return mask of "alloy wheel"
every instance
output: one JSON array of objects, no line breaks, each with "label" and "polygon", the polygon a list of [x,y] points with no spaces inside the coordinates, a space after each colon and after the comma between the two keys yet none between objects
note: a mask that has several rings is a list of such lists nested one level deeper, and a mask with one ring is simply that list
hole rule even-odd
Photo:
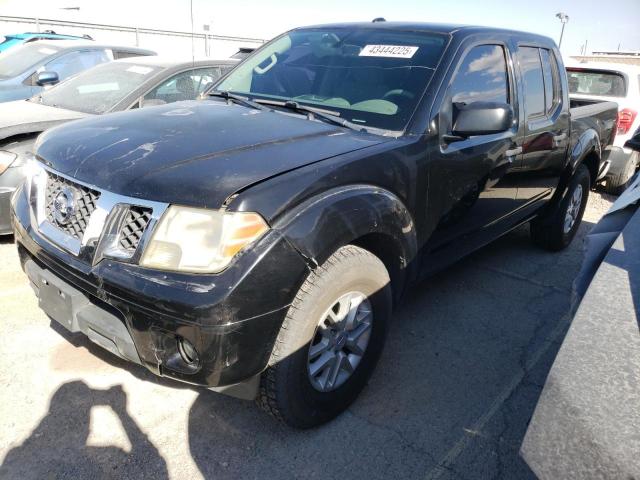
[{"label": "alloy wheel", "polygon": [[359,292],[350,292],[338,298],[328,310],[321,316],[309,349],[307,367],[309,379],[313,387],[320,392],[326,392],[334,390],[341,386],[351,377],[364,355],[370,339],[373,317],[371,305],[366,296]]}]

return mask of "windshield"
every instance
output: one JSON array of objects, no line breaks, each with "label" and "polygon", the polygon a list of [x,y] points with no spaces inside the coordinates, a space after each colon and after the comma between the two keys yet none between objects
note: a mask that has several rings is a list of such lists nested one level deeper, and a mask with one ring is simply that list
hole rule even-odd
[{"label": "windshield", "polygon": [[577,94],[583,94],[601,96],[622,97],[626,97],[626,83],[623,75],[613,72],[609,72],[597,70],[568,69],[568,80],[570,93]]},{"label": "windshield", "polygon": [[92,114],[101,114],[108,111],[159,71],[159,67],[122,62],[112,62],[89,69],[31,99],[46,105]]},{"label": "windshield", "polygon": [[424,32],[391,30],[382,28],[331,28],[327,29],[301,29],[290,32],[272,41],[230,73],[215,89],[229,91],[254,98],[290,100],[324,109],[353,123],[368,127],[396,131],[403,130],[432,75],[447,41],[447,36]]},{"label": "windshield", "polygon": [[60,51],[59,48],[47,45],[40,45],[36,43],[21,45],[11,49],[2,55],[2,59],[0,62],[0,77],[5,78],[11,78],[21,74],[38,64],[44,59]]}]

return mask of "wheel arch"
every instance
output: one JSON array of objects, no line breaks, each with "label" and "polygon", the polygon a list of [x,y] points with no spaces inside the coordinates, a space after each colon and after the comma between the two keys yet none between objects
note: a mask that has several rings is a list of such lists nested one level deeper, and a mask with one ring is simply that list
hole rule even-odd
[{"label": "wheel arch", "polygon": [[299,252],[308,259],[312,266],[322,264],[340,247],[350,244],[356,245],[369,251],[378,257],[386,266],[391,278],[391,286],[396,299],[400,296],[409,278],[415,274],[417,251],[417,243],[415,225],[411,214],[401,199],[389,191],[372,185],[349,185],[332,189],[307,200],[276,221],[272,228],[278,229]]},{"label": "wheel arch", "polygon": [[565,181],[567,185],[570,178],[581,164],[585,164],[589,170],[591,179],[591,186],[595,185],[599,173],[602,156],[602,150],[599,135],[595,130],[589,129],[581,134],[570,154],[570,158],[568,176]]}]

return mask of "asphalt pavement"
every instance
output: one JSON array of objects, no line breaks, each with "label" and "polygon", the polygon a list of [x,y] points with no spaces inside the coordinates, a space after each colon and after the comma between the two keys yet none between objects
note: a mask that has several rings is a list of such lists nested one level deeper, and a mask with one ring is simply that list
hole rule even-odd
[{"label": "asphalt pavement", "polygon": [[572,245],[561,253],[549,253],[536,248],[529,241],[527,227],[522,227],[416,287],[396,310],[384,354],[367,388],[349,410],[331,423],[311,431],[294,431],[280,424],[248,402],[154,377],[142,368],[127,364],[83,338],[50,326],[20,268],[12,238],[0,238],[0,316],[4,330],[0,336],[0,478],[21,479],[61,478],[284,479],[292,478],[405,479],[527,479],[535,476],[517,453],[552,362],[570,322],[571,285],[581,265],[583,237],[611,204],[609,197],[592,193],[586,216]]}]

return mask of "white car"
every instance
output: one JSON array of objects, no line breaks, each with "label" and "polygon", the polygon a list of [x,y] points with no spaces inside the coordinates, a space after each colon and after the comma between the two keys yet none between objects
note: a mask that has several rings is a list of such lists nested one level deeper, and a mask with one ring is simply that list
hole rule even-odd
[{"label": "white car", "polygon": [[617,63],[591,62],[583,63],[568,63],[567,68],[570,95],[573,100],[616,101],[619,106],[617,134],[614,141],[607,159],[610,163],[609,168],[603,179],[608,192],[618,194],[626,188],[640,162],[640,153],[624,147],[625,142],[630,139],[640,125],[640,66]]}]

